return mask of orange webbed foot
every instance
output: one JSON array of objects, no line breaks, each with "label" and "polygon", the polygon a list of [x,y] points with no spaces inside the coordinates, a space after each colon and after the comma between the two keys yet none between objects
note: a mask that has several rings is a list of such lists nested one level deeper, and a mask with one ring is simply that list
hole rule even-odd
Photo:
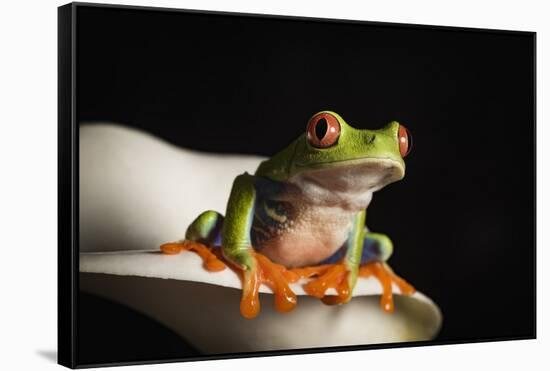
[{"label": "orange webbed foot", "polygon": [[390,267],[386,264],[381,262],[371,262],[360,267],[358,275],[361,277],[368,277],[372,276],[376,277],[382,286],[383,292],[381,297],[380,304],[383,310],[390,313],[394,311],[394,306],[392,284],[395,283],[398,287],[403,295],[412,295],[416,291],[413,286],[408,283],[392,271]]},{"label": "orange webbed foot", "polygon": [[165,254],[170,255],[180,254],[183,251],[193,251],[201,257],[204,263],[204,267],[209,271],[219,271],[224,270],[228,263],[232,269],[241,273],[243,285],[243,292],[240,307],[241,314],[246,318],[255,318],[260,312],[259,291],[260,286],[264,284],[271,288],[275,297],[275,306],[278,311],[283,312],[287,312],[293,309],[297,302],[296,295],[288,284],[298,281],[299,277],[285,268],[284,266],[272,262],[265,256],[252,250],[251,253],[255,261],[254,269],[250,270],[244,270],[225,258],[219,249],[214,250],[203,244],[193,241],[185,240],[181,242],[167,243],[160,246],[160,250]]},{"label": "orange webbed foot", "polygon": [[[350,291],[347,277],[349,273],[344,263],[339,263],[335,264],[330,264],[292,269],[291,271],[301,278],[314,278],[304,285],[304,290],[308,295],[316,297],[322,300],[322,302],[328,305],[334,305],[344,303],[350,299]],[[337,295],[326,295],[326,291],[333,287],[337,291]]]},{"label": "orange webbed foot", "polygon": [[193,251],[199,255],[203,259],[204,266],[207,270],[212,272],[224,270],[226,265],[212,250],[212,249],[205,245],[197,242],[188,240],[181,241],[183,242],[166,243],[160,246],[161,251],[165,254],[169,255],[173,255],[178,254],[183,251]]},{"label": "orange webbed foot", "polygon": [[297,281],[299,277],[285,268],[284,266],[273,262],[265,256],[260,253],[253,251],[252,254],[256,262],[254,270],[248,271],[243,271],[243,294],[241,300],[241,314],[247,318],[253,318],[257,316],[260,310],[259,293],[259,288],[261,284],[265,284],[273,291],[275,302],[275,308],[280,312],[289,312],[296,306],[297,300],[296,294],[290,288],[289,284]]}]

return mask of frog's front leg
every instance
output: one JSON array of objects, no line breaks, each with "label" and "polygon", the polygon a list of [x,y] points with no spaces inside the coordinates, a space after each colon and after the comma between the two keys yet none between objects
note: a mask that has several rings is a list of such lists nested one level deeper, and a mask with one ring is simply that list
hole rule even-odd
[{"label": "frog's front leg", "polygon": [[256,178],[246,173],[237,177],[234,182],[228,203],[226,217],[214,211],[206,211],[194,220],[187,230],[185,240],[178,242],[168,243],[161,245],[161,251],[167,254],[177,254],[185,250],[191,250],[195,252],[203,259],[205,268],[210,271],[216,271],[223,270],[226,266],[222,259],[228,262],[242,272],[243,290],[240,307],[242,315],[247,318],[254,318],[260,311],[259,294],[259,286],[264,283],[274,291],[276,309],[283,312],[291,311],[296,304],[296,296],[287,283],[297,281],[299,277],[289,271],[283,266],[272,262],[265,256],[255,251],[251,243],[250,232],[254,213],[256,193],[254,183]]},{"label": "frog's front leg", "polygon": [[254,250],[251,241],[251,230],[256,201],[255,177],[246,173],[237,177],[234,182],[228,203],[226,215],[222,230],[222,241],[223,255],[231,262],[242,270],[243,290],[240,307],[242,315],[247,318],[254,318],[260,311],[259,294],[259,288],[261,284],[265,284],[271,288],[275,296],[275,305],[277,310],[284,312],[290,311],[295,306],[297,301],[295,293],[290,289],[288,283],[298,280],[297,276],[286,270],[284,266],[271,262],[268,258]]}]

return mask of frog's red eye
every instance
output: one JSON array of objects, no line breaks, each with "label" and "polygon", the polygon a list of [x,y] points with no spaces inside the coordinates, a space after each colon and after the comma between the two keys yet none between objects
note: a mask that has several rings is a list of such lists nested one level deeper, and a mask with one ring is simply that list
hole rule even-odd
[{"label": "frog's red eye", "polygon": [[337,118],[329,113],[319,113],[311,118],[307,126],[307,139],[310,145],[317,148],[327,148],[337,143],[340,133],[340,125]]},{"label": "frog's red eye", "polygon": [[401,125],[400,124],[398,131],[398,137],[399,147],[400,153],[403,158],[407,156],[410,152],[412,148],[413,141],[412,140],[412,136],[409,131],[405,126]]}]

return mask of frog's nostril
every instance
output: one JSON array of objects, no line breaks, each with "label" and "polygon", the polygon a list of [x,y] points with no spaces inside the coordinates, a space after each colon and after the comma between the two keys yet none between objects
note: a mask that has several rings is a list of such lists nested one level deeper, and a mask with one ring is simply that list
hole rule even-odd
[{"label": "frog's nostril", "polygon": [[369,144],[373,142],[374,142],[374,141],[376,137],[376,136],[374,133],[373,135],[369,137],[367,143]]}]

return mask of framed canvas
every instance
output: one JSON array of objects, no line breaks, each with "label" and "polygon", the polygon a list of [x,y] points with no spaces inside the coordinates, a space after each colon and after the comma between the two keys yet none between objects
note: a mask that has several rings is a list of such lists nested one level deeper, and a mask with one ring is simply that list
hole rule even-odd
[{"label": "framed canvas", "polygon": [[59,321],[59,363],[70,368],[166,362],[535,338],[535,32],[477,29],[79,3],[59,7],[59,244],[58,249]]}]

